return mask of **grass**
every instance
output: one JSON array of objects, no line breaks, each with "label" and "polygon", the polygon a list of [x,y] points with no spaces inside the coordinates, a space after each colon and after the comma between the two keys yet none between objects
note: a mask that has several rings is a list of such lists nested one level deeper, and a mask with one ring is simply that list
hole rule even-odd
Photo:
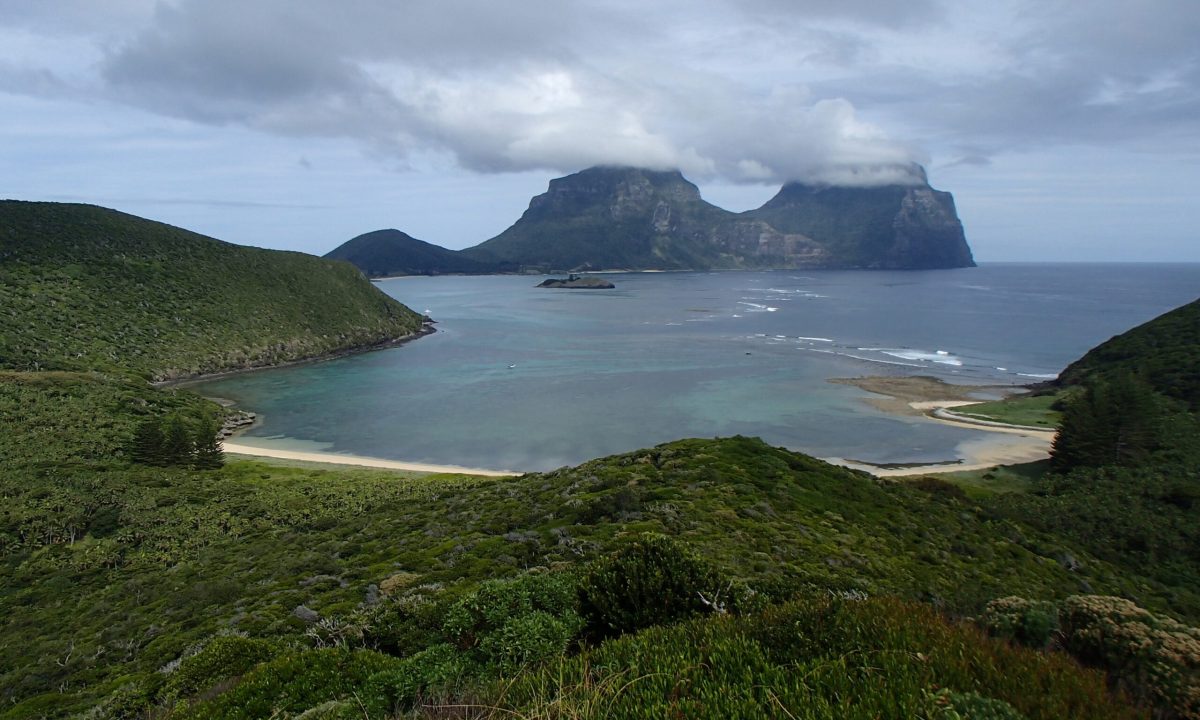
[{"label": "grass", "polygon": [[1060,399],[1056,393],[1048,395],[1025,395],[1007,398],[1002,400],[986,402],[952,409],[955,414],[969,418],[1015,425],[1048,429],[1055,429],[1061,419],[1061,413],[1053,407]]},{"label": "grass", "polygon": [[986,469],[932,474],[928,475],[961,488],[970,497],[977,500],[1010,493],[1026,493],[1036,487],[1036,483],[1050,468],[1047,460],[1028,463],[998,466]]}]

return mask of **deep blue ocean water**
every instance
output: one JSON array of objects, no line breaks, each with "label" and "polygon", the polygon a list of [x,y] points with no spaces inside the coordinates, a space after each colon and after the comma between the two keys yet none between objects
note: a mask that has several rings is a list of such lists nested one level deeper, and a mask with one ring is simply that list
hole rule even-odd
[{"label": "deep blue ocean water", "polygon": [[313,364],[251,373],[202,384],[197,391],[233,400],[264,418],[241,442],[433,463],[519,470],[543,470],[684,437],[749,435],[821,457],[850,457],[875,462],[941,461],[955,457],[955,447],[980,433],[875,411],[856,388],[826,382],[827,378],[890,374],[934,375],[952,382],[1022,384],[1051,377],[1097,343],[1200,296],[1200,264],[988,264],[977,268],[927,272],[815,271],[615,274],[613,291],[536,289],[539,278],[526,276],[400,278],[379,282],[380,289],[437,321],[438,333],[396,348]]}]

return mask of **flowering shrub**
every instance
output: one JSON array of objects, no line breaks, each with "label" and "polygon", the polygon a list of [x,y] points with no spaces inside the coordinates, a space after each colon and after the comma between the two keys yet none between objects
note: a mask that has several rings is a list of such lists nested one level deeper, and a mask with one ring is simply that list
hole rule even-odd
[{"label": "flowering shrub", "polygon": [[1187,626],[1168,618],[1158,617],[1125,599],[1106,596],[1072,596],[1063,601],[1061,615],[1065,647],[1083,662],[1104,668],[1137,699],[1152,703],[1161,717],[1200,720],[1200,629]]}]

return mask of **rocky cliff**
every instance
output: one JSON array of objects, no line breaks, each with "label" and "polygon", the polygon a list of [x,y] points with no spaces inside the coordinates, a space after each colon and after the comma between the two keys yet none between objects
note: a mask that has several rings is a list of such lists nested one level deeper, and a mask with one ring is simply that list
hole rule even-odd
[{"label": "rocky cliff", "polygon": [[801,235],[811,239],[829,252],[827,258],[832,266],[866,268],[915,269],[973,267],[974,262],[951,194],[930,188],[923,170],[917,168],[913,184],[872,187],[844,187],[790,183],[759,209],[743,213],[742,217],[760,220],[781,232]]},{"label": "rocky cliff", "polygon": [[619,167],[595,167],[551,182],[547,192],[532,199],[524,215],[503,233],[462,253],[471,258],[509,269],[552,271],[599,269],[932,268],[973,266],[973,262],[950,194],[933,190],[924,180],[923,171],[914,185],[856,188],[788,184],[762,208],[737,215],[702,200],[698,188],[678,172]]}]

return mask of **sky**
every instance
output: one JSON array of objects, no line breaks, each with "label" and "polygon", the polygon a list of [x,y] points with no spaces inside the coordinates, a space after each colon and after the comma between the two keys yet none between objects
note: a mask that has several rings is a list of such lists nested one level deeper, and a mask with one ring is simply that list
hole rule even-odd
[{"label": "sky", "polygon": [[787,181],[867,184],[888,182],[905,162],[924,164],[933,187],[952,192],[977,261],[1200,261],[1200,3],[1195,0],[687,0],[601,0],[0,0],[0,198],[95,203],[242,244],[323,254],[357,234],[392,227],[445,247],[468,248],[511,225],[550,180],[600,163],[681,170],[710,202],[738,212],[760,206]]}]

